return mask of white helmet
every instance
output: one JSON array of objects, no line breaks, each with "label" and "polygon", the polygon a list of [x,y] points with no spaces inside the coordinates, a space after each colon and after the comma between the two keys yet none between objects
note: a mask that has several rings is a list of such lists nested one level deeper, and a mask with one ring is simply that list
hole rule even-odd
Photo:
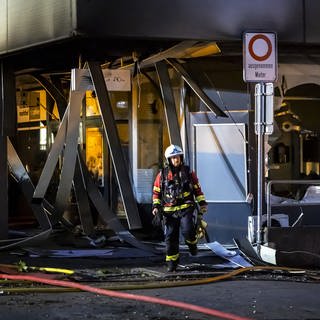
[{"label": "white helmet", "polygon": [[171,144],[165,151],[165,157],[167,160],[172,157],[175,156],[179,156],[177,155],[183,156],[183,151],[181,147],[180,146]]}]

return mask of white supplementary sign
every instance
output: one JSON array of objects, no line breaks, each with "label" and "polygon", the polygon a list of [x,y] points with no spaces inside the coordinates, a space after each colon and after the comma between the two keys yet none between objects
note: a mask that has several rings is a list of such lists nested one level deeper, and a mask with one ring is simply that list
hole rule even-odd
[{"label": "white supplementary sign", "polygon": [[[102,69],[103,75],[108,91],[131,91],[131,75],[130,70],[108,69]],[[94,90],[94,88],[90,74],[89,69],[72,69],[71,77],[72,87],[71,85],[72,90]]]},{"label": "white supplementary sign", "polygon": [[108,91],[130,91],[131,89],[131,81],[130,70],[107,69],[106,69],[103,69],[103,73],[107,87]]},{"label": "white supplementary sign", "polygon": [[276,81],[277,77],[277,55],[276,38],[276,34],[271,32],[269,33],[258,33],[248,32],[244,33],[243,42],[243,73],[244,81],[251,82],[272,82]]}]

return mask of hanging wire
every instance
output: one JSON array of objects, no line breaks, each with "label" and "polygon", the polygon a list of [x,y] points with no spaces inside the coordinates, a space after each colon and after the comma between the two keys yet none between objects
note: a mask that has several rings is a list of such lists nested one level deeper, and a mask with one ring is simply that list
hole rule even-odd
[{"label": "hanging wire", "polygon": [[141,74],[140,65],[138,61],[137,62],[137,77],[138,93],[138,100],[137,104],[138,108],[140,108],[141,98],[141,84],[140,80]]},{"label": "hanging wire", "polygon": [[[236,127],[238,131],[242,137],[244,142],[248,145],[248,141],[243,134],[243,133],[239,128],[230,111],[227,106],[224,102],[221,95],[219,89],[218,91],[210,77],[208,76],[207,72],[204,72],[204,74],[207,79],[212,87],[216,92],[224,109],[228,114],[228,115]],[[248,100],[248,104],[247,106],[249,109],[250,100]],[[247,85],[247,91],[248,95],[250,94]]]},{"label": "hanging wire", "polygon": [[137,106],[139,108],[140,108],[141,98],[141,86],[140,77],[142,73],[141,72],[139,60],[136,52],[133,52],[132,57],[132,58],[134,62],[134,67],[133,78],[136,74],[137,78],[138,93]]},{"label": "hanging wire", "polygon": [[59,121],[60,119],[55,115],[48,110],[48,108],[41,103],[40,104],[40,105],[53,119]]},{"label": "hanging wire", "polygon": [[[205,75],[213,89],[216,91],[222,105],[230,118],[236,127],[242,138],[247,147],[248,148],[252,151],[254,150],[253,146],[249,144],[248,140],[245,137],[243,133],[240,129],[236,122],[227,106],[224,102],[221,95],[206,72],[204,72]],[[248,98],[247,103],[247,110],[249,113],[250,109],[250,87],[248,83],[247,84],[246,89],[246,93]],[[250,166],[251,162],[250,153],[251,155],[250,151],[248,154],[249,156],[248,161],[249,171],[251,171]],[[252,202],[252,207],[251,209],[253,213],[254,207],[254,202]],[[247,201],[249,201],[251,194],[250,194],[248,195],[247,196]]]}]

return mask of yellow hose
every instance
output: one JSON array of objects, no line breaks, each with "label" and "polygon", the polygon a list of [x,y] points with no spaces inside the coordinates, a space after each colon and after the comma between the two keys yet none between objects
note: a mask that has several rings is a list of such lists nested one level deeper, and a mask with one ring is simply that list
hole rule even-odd
[{"label": "yellow hose", "polygon": [[[106,286],[100,287],[104,289],[115,290],[134,290],[145,289],[166,288],[183,286],[202,285],[229,279],[240,274],[251,271],[268,270],[293,271],[307,271],[302,269],[283,267],[271,266],[254,266],[252,267],[247,267],[231,271],[231,272],[221,275],[215,277],[211,277],[203,279],[189,280],[175,280],[168,282],[168,280],[164,281],[150,281],[146,283],[132,284],[112,285]],[[0,288],[3,293],[19,293],[32,292],[47,293],[54,292],[52,293],[63,292],[75,292],[80,290],[71,288],[51,287],[19,287],[17,288]],[[9,280],[6,280],[7,284],[11,284]]]},{"label": "yellow hose", "polygon": [[3,267],[16,270],[22,272],[37,271],[41,271],[51,273],[60,273],[70,275],[74,274],[74,270],[58,268],[46,267],[27,266],[25,262],[21,261],[19,261],[17,265],[4,264],[0,264],[0,268]]}]

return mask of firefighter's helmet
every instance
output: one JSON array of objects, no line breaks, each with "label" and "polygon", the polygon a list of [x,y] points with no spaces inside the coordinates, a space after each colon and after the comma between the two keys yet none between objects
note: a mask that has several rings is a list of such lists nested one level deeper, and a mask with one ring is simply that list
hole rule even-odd
[{"label": "firefighter's helmet", "polygon": [[172,157],[175,156],[183,156],[183,151],[181,147],[180,146],[171,144],[165,151],[165,157],[167,160]]}]

